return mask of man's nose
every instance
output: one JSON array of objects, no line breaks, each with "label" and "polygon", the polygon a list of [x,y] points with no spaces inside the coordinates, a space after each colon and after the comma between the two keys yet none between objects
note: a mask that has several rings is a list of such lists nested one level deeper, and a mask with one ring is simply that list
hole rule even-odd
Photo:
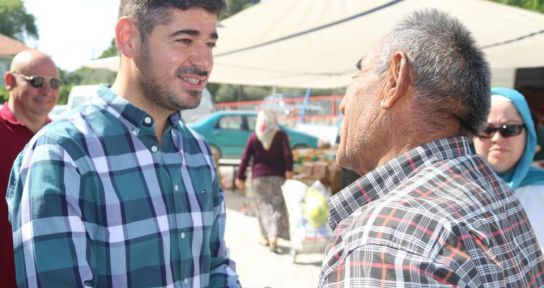
[{"label": "man's nose", "polygon": [[191,53],[192,53],[190,57],[190,62],[191,64],[200,68],[208,72],[212,70],[213,64],[213,58],[211,49],[206,45],[201,45],[194,47],[194,48]]},{"label": "man's nose", "polygon": [[345,95],[340,102],[339,108],[340,114],[341,112],[344,116],[345,114]]}]

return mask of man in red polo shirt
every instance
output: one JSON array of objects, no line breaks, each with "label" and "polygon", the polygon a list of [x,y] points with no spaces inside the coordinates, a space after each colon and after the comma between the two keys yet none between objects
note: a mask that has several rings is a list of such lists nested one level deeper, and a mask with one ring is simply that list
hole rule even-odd
[{"label": "man in red polo shirt", "polygon": [[8,219],[7,205],[5,195],[10,172],[13,163],[18,154],[37,131],[50,121],[48,115],[57,102],[61,83],[58,69],[50,57],[36,50],[24,50],[13,58],[10,69],[4,75],[4,82],[9,94],[8,102],[3,104],[0,108],[0,243],[0,281],[3,287],[16,287],[13,255],[12,232]]}]

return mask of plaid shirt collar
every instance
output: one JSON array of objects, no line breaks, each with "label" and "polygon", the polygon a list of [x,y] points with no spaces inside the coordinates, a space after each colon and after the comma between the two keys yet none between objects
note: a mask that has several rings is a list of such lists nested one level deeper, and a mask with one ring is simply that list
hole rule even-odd
[{"label": "plaid shirt collar", "polygon": [[[153,127],[154,121],[152,117],[144,111],[135,106],[123,98],[116,95],[111,89],[104,85],[99,85],[97,92],[98,98],[95,99],[99,105],[106,105],[109,109],[113,109],[112,114],[120,116],[126,124],[131,123],[128,125],[144,129]],[[171,126],[175,126],[179,124],[181,120],[180,112],[174,112],[168,117],[168,122]]]},{"label": "plaid shirt collar", "polygon": [[403,181],[419,171],[428,164],[449,158],[472,154],[468,138],[463,136],[457,136],[459,137],[445,138],[419,146],[391,160],[385,164],[376,168],[360,178],[329,199],[329,205],[330,214],[329,219],[329,225],[334,230],[339,222],[350,215],[362,206],[375,200],[384,197],[388,192],[393,190]]}]

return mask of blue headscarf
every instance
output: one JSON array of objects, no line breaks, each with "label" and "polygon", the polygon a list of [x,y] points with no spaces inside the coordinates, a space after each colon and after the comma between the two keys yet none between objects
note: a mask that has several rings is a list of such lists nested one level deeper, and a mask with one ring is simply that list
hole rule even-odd
[{"label": "blue headscarf", "polygon": [[519,113],[526,127],[527,134],[525,149],[519,161],[513,169],[506,173],[498,174],[513,190],[519,187],[531,185],[544,184],[544,170],[533,166],[532,165],[537,143],[537,137],[534,124],[529,107],[523,95],[516,90],[508,88],[495,87],[491,91],[491,95],[499,95],[509,99],[513,104]]}]

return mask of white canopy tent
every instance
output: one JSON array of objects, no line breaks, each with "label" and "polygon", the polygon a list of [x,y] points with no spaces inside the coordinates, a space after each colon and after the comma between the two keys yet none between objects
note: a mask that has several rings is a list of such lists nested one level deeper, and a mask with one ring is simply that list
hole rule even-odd
[{"label": "white canopy tent", "polygon": [[[355,71],[355,63],[400,19],[412,11],[431,7],[448,12],[456,17],[471,30],[479,46],[483,47],[492,69],[502,71],[519,67],[544,67],[544,14],[486,1],[476,0],[371,0],[267,0],[224,20],[218,28],[220,39],[214,53],[215,66],[209,82],[284,87],[321,88],[341,87],[347,85]],[[96,60],[87,67],[118,69],[118,58]]]}]

